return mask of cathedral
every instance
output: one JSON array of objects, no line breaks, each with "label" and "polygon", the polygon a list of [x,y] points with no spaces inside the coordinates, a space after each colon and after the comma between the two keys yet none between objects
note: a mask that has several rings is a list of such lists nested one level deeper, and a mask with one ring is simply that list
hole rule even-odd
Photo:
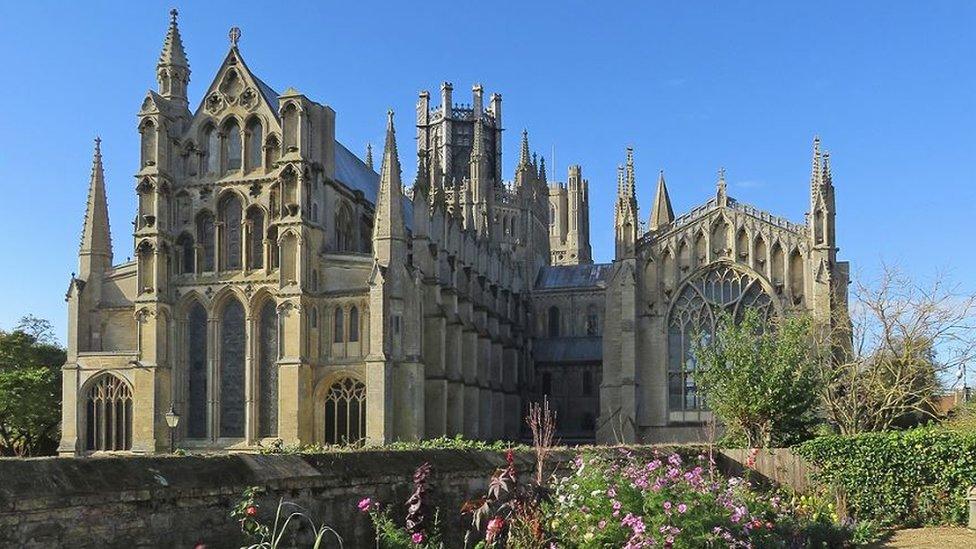
[{"label": "cathedral", "polygon": [[451,83],[441,84],[439,106],[426,90],[418,95],[416,119],[417,176],[404,187],[392,111],[388,115],[382,155],[376,172],[370,147],[361,158],[335,139],[336,111],[290,87],[280,94],[251,71],[239,50],[240,30],[231,29],[229,51],[193,112],[186,92],[191,73],[174,9],[156,69],[157,88],[146,93],[139,110],[140,161],[133,185],[139,202],[132,229],[132,261],[114,263],[100,141],[96,141],[78,260],[68,291],[68,358],[63,370],[62,456],[102,452],[247,451],[275,444],[373,444],[459,434],[476,439],[522,439],[527,404],[547,397],[556,411],[560,439],[566,442],[656,442],[700,439],[709,415],[692,378],[691,335],[713,330],[719,311],[738,315],[748,307],[772,317],[802,311],[824,318],[847,304],[848,264],[836,261],[834,191],[828,156],[815,140],[808,219],[799,225],[730,198],[721,172],[712,198],[682,216],[674,215],[662,173],[647,222],[639,216],[632,149],[617,172],[614,262],[594,265],[589,237],[589,183],[579,165],[570,166],[564,183],[547,174],[545,160],[532,153],[525,130],[513,177],[502,175],[502,96],[473,85],[470,104],[455,103]]}]

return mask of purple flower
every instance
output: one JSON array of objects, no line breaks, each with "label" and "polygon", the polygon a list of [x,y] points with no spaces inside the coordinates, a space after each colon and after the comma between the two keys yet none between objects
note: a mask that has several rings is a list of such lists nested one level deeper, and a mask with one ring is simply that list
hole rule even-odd
[{"label": "purple flower", "polygon": [[418,545],[424,542],[425,538],[422,532],[416,532],[412,534],[411,539],[413,543]]},{"label": "purple flower", "polygon": [[677,508],[678,512],[684,514],[687,510],[687,505],[683,503],[682,503],[677,506]]},{"label": "purple flower", "polygon": [[368,497],[359,501],[357,506],[360,512],[368,512],[373,505],[373,501]]}]

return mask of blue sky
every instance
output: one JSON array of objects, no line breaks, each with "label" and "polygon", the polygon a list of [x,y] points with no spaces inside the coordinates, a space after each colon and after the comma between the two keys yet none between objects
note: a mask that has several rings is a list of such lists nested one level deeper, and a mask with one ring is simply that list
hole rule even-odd
[{"label": "blue sky", "polygon": [[[852,261],[855,272],[870,276],[882,261],[897,262],[919,278],[947,268],[965,286],[973,288],[976,253],[968,248],[976,197],[976,3],[964,2],[558,2],[294,2],[279,11],[268,2],[176,3],[191,68],[190,100],[195,106],[225,54],[231,25],[242,28],[241,50],[250,67],[279,92],[290,86],[337,110],[337,137],[355,151],[382,142],[386,108],[395,108],[407,182],[413,179],[411,128],[417,91],[428,88],[436,98],[440,81],[453,81],[456,101],[466,102],[473,82],[503,94],[506,176],[510,178],[522,127],[529,129],[532,146],[557,162],[548,170],[564,179],[567,163],[580,163],[590,183],[592,240],[597,261],[608,261],[613,254],[612,214],[615,172],[627,145],[635,146],[641,216],[648,215],[657,171],[664,168],[676,212],[683,212],[712,195],[718,167],[726,167],[732,196],[800,222],[807,206],[810,144],[816,132],[831,152],[838,207],[837,225],[842,257]],[[102,136],[116,260],[131,255],[131,222],[135,206],[132,175],[137,167],[136,111],[147,89],[155,87],[155,68],[172,2],[9,2],[0,6],[0,247],[0,328],[9,328],[26,312],[53,320],[62,341],[67,317],[63,296],[76,259],[94,135]]]}]

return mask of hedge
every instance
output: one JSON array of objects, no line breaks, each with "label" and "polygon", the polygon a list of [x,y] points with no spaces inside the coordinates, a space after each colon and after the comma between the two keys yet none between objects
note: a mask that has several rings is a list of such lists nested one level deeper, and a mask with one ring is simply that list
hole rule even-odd
[{"label": "hedge", "polygon": [[794,448],[799,454],[820,468],[815,480],[840,489],[846,498],[848,512],[858,520],[874,520],[885,526],[911,526],[965,523],[966,516],[965,493],[970,486],[976,486],[976,432],[956,432],[930,427],[909,430],[844,436],[835,435],[816,438]]}]

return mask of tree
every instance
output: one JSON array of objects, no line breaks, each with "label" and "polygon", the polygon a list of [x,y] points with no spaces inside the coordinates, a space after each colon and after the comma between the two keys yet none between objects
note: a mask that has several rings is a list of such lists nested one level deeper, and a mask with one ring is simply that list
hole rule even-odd
[{"label": "tree", "polygon": [[31,316],[23,317],[17,328],[10,332],[0,331],[0,455],[26,456],[52,454],[57,446],[61,414],[61,366],[66,360],[65,350],[55,343],[49,323]]},{"label": "tree", "polygon": [[738,323],[728,313],[720,318],[714,338],[699,338],[693,350],[697,365],[694,378],[709,408],[723,421],[728,441],[753,447],[789,445],[808,439],[816,422],[817,394],[815,386],[817,382],[809,317],[793,316],[767,323],[753,310],[748,310]]},{"label": "tree", "polygon": [[873,284],[857,283],[850,312],[840,310],[830,322],[817,327],[818,384],[824,415],[843,434],[885,430],[894,427],[911,415],[934,417],[934,399],[943,389],[940,380],[976,357],[976,295],[962,293],[940,273],[928,286],[912,280],[897,268],[884,264],[880,278]]}]

